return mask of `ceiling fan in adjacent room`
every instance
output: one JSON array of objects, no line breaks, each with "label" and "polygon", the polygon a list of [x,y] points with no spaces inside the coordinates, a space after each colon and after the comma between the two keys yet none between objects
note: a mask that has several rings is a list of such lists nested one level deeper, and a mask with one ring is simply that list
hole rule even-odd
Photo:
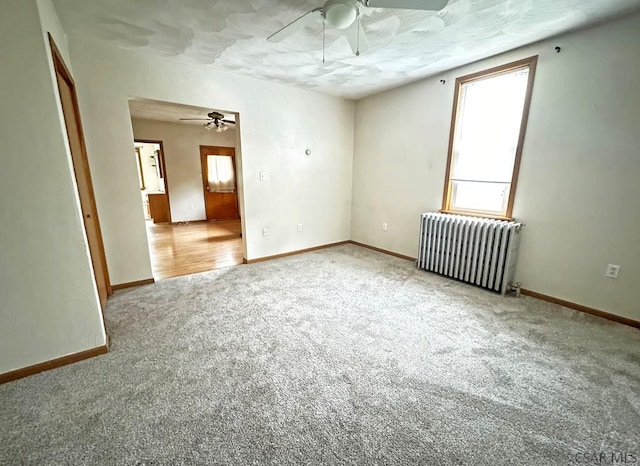
[{"label": "ceiling fan in adjacent room", "polygon": [[229,127],[228,125],[235,125],[235,121],[224,118],[224,114],[216,111],[213,111],[207,114],[208,118],[180,118],[181,121],[207,121],[203,126],[209,130],[213,129],[217,132],[222,132],[227,131]]},{"label": "ceiling fan in adjacent room", "polygon": [[326,27],[344,31],[353,52],[357,56],[368,49],[368,42],[361,23],[360,7],[403,9],[409,9],[427,11],[438,11],[444,8],[450,0],[327,0],[322,7],[316,8],[299,17],[271,35],[266,39],[272,42],[278,42],[301,30],[306,26],[311,26],[320,16],[323,21],[323,56],[324,54],[324,32]]}]

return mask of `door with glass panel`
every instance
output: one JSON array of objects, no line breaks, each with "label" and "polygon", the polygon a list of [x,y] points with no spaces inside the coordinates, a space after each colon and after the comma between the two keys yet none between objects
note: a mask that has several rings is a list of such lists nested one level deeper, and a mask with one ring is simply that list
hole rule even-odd
[{"label": "door with glass panel", "polygon": [[235,148],[208,146],[200,146],[206,216],[206,220],[215,220],[238,219],[239,215],[235,155]]}]

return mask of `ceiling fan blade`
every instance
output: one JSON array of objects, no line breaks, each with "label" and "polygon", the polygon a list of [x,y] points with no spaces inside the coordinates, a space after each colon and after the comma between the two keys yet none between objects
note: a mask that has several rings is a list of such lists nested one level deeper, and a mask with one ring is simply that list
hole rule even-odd
[{"label": "ceiling fan blade", "polygon": [[345,34],[348,40],[352,50],[355,55],[359,55],[359,54],[367,51],[369,47],[368,41],[365,33],[361,23],[358,19],[353,25],[346,29]]},{"label": "ceiling fan blade", "polygon": [[364,4],[369,7],[376,8],[412,9],[417,10],[438,11],[442,9],[447,5],[449,0],[364,0]]},{"label": "ceiling fan blade", "polygon": [[303,29],[304,27],[313,23],[317,17],[314,13],[321,13],[322,8],[317,8],[308,12],[296,19],[268,37],[267,36],[267,41],[274,42],[278,42]]},{"label": "ceiling fan blade", "polygon": [[221,121],[227,124],[234,124],[234,126],[236,122],[232,120],[224,119],[221,120]]},{"label": "ceiling fan blade", "polygon": [[207,118],[181,118],[178,120],[187,121],[208,121],[211,119]]}]

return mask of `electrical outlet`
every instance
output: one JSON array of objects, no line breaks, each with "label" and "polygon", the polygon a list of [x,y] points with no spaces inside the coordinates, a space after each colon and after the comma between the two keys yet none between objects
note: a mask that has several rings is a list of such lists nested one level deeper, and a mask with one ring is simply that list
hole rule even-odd
[{"label": "electrical outlet", "polygon": [[617,279],[619,274],[620,269],[620,265],[608,264],[607,267],[606,271],[605,276],[609,278]]},{"label": "electrical outlet", "polygon": [[260,181],[264,181],[267,180],[267,173],[263,171],[259,172],[259,177]]},{"label": "electrical outlet", "polygon": [[263,227],[262,232],[263,237],[268,237],[269,232],[268,227]]},{"label": "electrical outlet", "polygon": [[189,203],[189,207],[190,209],[194,209],[194,204],[193,203]]},{"label": "electrical outlet", "polygon": [[302,232],[303,230],[303,224],[297,224],[297,230],[298,232]]},{"label": "electrical outlet", "polygon": [[382,229],[383,231],[387,231],[388,227],[387,223],[382,223]]}]

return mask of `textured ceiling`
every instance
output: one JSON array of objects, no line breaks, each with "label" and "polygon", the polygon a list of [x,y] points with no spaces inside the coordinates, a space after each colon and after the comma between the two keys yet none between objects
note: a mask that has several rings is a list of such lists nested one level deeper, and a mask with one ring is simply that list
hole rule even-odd
[{"label": "textured ceiling", "polygon": [[[214,111],[224,114],[224,118],[230,120],[235,121],[235,114],[215,109],[192,106],[139,98],[131,98],[129,102],[130,113],[132,118],[162,121],[183,124],[203,126],[207,121],[180,121],[180,118],[207,118],[208,113]],[[234,126],[230,124],[229,129],[234,129]]]},{"label": "textured ceiling", "polygon": [[408,10],[362,8],[362,23],[370,45],[369,49],[358,57],[353,55],[345,36],[339,31],[327,29],[326,38],[326,63],[322,63],[322,27],[321,20],[279,43],[268,43],[265,38],[305,12],[323,5],[322,0],[53,0],[67,33],[91,36],[117,46],[172,58],[180,61],[208,65],[212,68],[352,98],[357,98],[424,77],[570,30],[640,8],[639,0],[451,0],[443,10],[437,13]]}]

